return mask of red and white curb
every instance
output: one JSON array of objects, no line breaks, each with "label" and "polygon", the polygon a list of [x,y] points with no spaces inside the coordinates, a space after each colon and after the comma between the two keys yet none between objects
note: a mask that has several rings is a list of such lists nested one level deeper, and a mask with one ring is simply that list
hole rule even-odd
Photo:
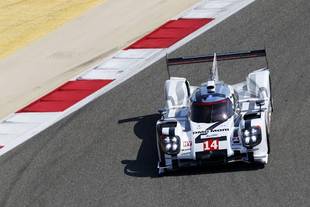
[{"label": "red and white curb", "polygon": [[60,120],[87,104],[111,89],[144,69],[165,56],[167,52],[170,53],[201,34],[254,1],[256,0],[206,0],[198,3],[174,19],[170,20],[155,30],[126,48],[107,58],[99,65],[86,71],[53,91],[42,97],[20,110],[8,116],[0,121],[0,156],[14,148],[50,126]]}]

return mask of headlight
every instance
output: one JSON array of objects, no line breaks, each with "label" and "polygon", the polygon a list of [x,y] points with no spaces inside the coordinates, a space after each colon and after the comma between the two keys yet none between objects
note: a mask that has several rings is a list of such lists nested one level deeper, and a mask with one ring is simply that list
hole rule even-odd
[{"label": "headlight", "polygon": [[165,150],[167,151],[171,150],[171,144],[169,143],[165,145]]},{"label": "headlight", "polygon": [[174,143],[177,143],[177,139],[178,138],[174,137],[170,140]]},{"label": "headlight", "polygon": [[180,150],[180,138],[176,136],[174,137],[162,136],[160,139],[160,145],[163,152],[170,155],[178,154]]},{"label": "headlight", "polygon": [[244,136],[247,137],[250,135],[250,132],[247,130],[244,131]]},{"label": "headlight", "polygon": [[172,147],[172,151],[176,151],[178,147],[178,145],[177,144],[173,144]]},{"label": "headlight", "polygon": [[250,142],[250,137],[245,137],[245,144],[249,144]]},{"label": "headlight", "polygon": [[251,132],[252,134],[256,134],[257,133],[257,129],[253,128],[252,127]]},{"label": "headlight", "polygon": [[245,129],[242,130],[242,135],[243,145],[246,147],[253,147],[257,145],[261,142],[261,128],[258,126],[255,126]]},{"label": "headlight", "polygon": [[170,143],[170,141],[169,137],[166,137],[164,140],[165,145],[166,144]]}]

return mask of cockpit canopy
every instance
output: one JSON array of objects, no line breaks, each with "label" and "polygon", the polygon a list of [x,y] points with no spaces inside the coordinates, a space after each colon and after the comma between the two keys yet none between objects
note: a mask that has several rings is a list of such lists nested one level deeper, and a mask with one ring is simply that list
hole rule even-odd
[{"label": "cockpit canopy", "polygon": [[231,117],[233,114],[232,101],[231,103],[230,99],[226,98],[219,101],[213,102],[195,102],[191,103],[191,120],[198,123],[212,123],[222,121],[224,121]]},{"label": "cockpit canopy", "polygon": [[215,91],[211,93],[208,91],[206,87],[202,86],[197,89],[193,94],[191,98],[191,102],[190,109],[191,110],[190,117],[193,122],[202,123],[212,123],[221,121],[225,121],[233,115],[233,104],[229,98],[229,89],[227,85],[222,83],[218,83],[220,84],[216,84]]}]

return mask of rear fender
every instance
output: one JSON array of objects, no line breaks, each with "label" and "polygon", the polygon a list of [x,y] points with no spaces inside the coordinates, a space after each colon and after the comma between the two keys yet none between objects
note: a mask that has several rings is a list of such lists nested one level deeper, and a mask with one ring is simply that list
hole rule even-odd
[{"label": "rear fender", "polygon": [[190,95],[190,87],[188,81],[184,78],[171,77],[171,79],[165,81],[165,96],[166,106],[168,109],[171,108],[177,108],[186,107],[188,104],[188,99]]},{"label": "rear fender", "polygon": [[[261,70],[257,70],[249,74],[247,78],[247,86],[250,91],[255,94],[259,94],[260,91],[263,96],[265,96],[260,98],[270,98],[271,96],[270,76],[270,72],[269,69],[259,69]],[[256,84],[253,84],[254,83]]]}]

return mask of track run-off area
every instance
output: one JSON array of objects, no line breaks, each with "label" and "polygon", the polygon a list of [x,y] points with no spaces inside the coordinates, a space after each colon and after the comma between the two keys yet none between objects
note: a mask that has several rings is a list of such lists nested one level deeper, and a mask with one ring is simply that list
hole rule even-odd
[{"label": "track run-off area", "polygon": [[65,2],[62,0],[56,0],[48,2],[47,1],[29,0],[25,1],[15,0],[0,1],[0,29],[1,33],[0,40],[0,59],[1,59],[11,54],[16,50],[21,48],[61,26],[68,21],[80,15],[86,10],[103,2],[103,0],[70,0]]},{"label": "track run-off area", "polygon": [[[155,124],[158,117],[157,110],[163,106],[163,90],[164,82],[168,77],[164,58],[111,90],[96,100],[57,123],[11,151],[0,157],[0,206],[54,206],[210,206],[310,206],[310,168],[309,151],[310,141],[309,137],[310,97],[309,66],[310,40],[308,36],[310,29],[310,2],[306,0],[293,1],[283,0],[258,0],[248,6],[172,53],[170,57],[218,52],[247,50],[266,47],[272,82],[275,109],[272,117],[270,162],[262,169],[244,165],[236,165],[225,167],[187,170],[162,177],[157,177],[156,165],[157,161]],[[247,73],[264,65],[263,61],[227,61],[218,63],[220,78],[229,83],[241,82]],[[206,80],[210,64],[199,64],[191,66],[179,67],[171,71],[172,76],[186,76],[192,85],[198,84]]]}]

